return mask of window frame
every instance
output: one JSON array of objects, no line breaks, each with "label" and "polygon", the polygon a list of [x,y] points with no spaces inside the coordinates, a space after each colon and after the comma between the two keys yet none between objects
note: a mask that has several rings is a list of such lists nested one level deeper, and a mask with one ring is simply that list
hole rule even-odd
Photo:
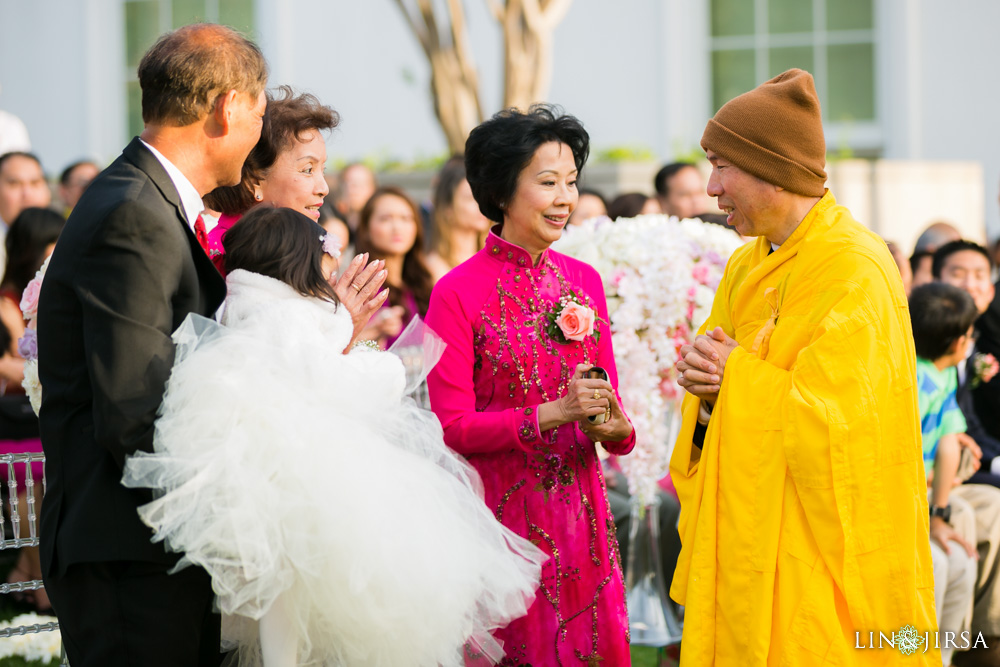
[{"label": "window frame", "polygon": [[813,67],[812,72],[825,116],[829,94],[829,64],[827,50],[829,46],[860,44],[872,46],[872,95],[873,119],[846,121],[832,121],[824,117],[823,122],[827,137],[834,138],[834,146],[828,140],[828,150],[834,152],[845,147],[858,156],[876,156],[881,154],[884,142],[882,126],[883,106],[878,92],[881,74],[879,63],[879,1],[872,0],[872,28],[865,29],[828,30],[826,25],[827,7],[833,0],[812,0],[813,26],[810,32],[769,33],[768,0],[754,0],[754,32],[746,35],[715,36],[712,32],[713,0],[707,0],[705,4],[706,22],[709,33],[707,42],[710,76],[709,105],[713,115],[718,108],[715,93],[716,74],[713,55],[717,52],[735,50],[754,51],[754,77],[757,85],[772,78],[770,71],[770,49],[786,47],[812,47]]}]

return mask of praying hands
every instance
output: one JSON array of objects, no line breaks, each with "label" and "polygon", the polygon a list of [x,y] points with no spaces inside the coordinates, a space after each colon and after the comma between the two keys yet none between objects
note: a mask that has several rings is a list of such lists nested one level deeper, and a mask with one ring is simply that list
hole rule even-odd
[{"label": "praying hands", "polygon": [[691,394],[714,405],[721,387],[726,363],[731,352],[738,346],[737,342],[726,334],[720,326],[704,334],[697,336],[692,344],[682,346],[676,368],[678,372],[678,384]]}]

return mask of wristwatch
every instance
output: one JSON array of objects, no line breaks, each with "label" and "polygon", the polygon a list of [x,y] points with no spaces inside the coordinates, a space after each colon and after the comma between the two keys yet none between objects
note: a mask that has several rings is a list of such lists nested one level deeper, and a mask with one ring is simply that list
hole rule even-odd
[{"label": "wristwatch", "polygon": [[930,517],[941,517],[946,523],[950,523],[951,513],[951,505],[949,504],[944,507],[930,506]]}]

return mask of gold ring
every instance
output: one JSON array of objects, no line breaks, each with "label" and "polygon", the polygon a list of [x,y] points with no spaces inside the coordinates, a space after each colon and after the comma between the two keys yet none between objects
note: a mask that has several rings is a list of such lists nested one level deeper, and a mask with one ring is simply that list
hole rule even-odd
[{"label": "gold ring", "polygon": [[593,398],[595,399],[593,400],[599,400],[601,396],[599,390],[595,389]]},{"label": "gold ring", "polygon": [[359,286],[356,284],[352,283],[351,286],[352,287],[358,292],[362,291],[363,288]]}]

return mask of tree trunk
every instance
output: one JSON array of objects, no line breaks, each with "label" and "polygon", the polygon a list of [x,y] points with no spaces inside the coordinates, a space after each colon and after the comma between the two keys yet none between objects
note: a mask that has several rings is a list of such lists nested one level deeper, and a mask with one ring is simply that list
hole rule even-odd
[{"label": "tree trunk", "polygon": [[532,104],[546,101],[551,84],[553,41],[554,29],[566,14],[572,0],[508,0],[503,8],[493,3],[494,15],[502,25],[504,38],[505,71],[504,108],[514,107],[526,111]]},{"label": "tree trunk", "polygon": [[447,141],[450,152],[454,154],[463,154],[466,139],[473,128],[484,120],[479,95],[477,74],[469,53],[466,28],[461,0],[448,0],[447,28],[442,28],[431,0],[416,0],[418,19],[408,10],[404,0],[395,0],[424,51],[431,68],[430,92],[434,103],[434,110]]},{"label": "tree trunk", "polygon": [[[447,22],[440,21],[434,0],[415,0],[415,12],[407,8],[407,0],[395,0],[427,56],[431,69],[430,86],[435,112],[452,153],[462,153],[468,133],[484,119],[479,93],[477,74],[470,55],[467,29],[461,0],[447,0]],[[553,32],[568,10],[572,0],[507,0],[502,4],[497,0],[486,0],[495,18],[501,25],[504,35],[504,108],[515,107],[526,111],[533,103],[545,101],[551,83]]]}]

